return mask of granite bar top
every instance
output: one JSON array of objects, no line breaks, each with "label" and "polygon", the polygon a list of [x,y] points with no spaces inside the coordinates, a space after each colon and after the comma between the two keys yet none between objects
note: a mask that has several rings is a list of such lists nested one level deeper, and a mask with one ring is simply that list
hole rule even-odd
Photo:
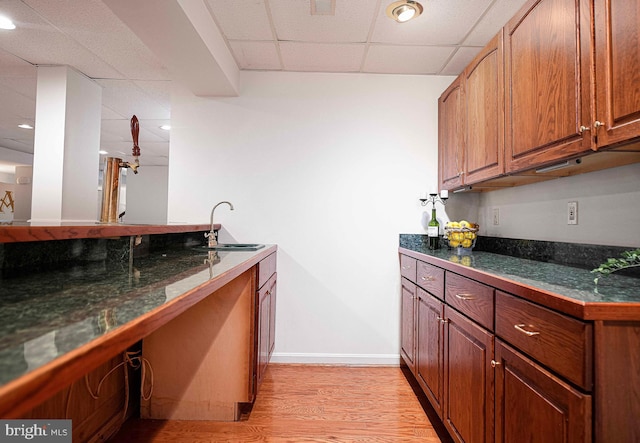
[{"label": "granite bar top", "polygon": [[[528,290],[522,292],[526,297],[529,293],[538,292],[558,297],[558,306],[566,308],[565,312],[584,318],[596,318],[598,312],[608,311],[607,316],[616,317],[615,312],[624,317],[628,316],[640,318],[640,279],[634,277],[616,274],[600,278],[597,286],[594,282],[595,275],[588,269],[556,263],[540,261],[489,252],[473,250],[470,255],[458,255],[456,249],[441,248],[434,251],[428,249],[427,243],[416,237],[401,237],[400,247],[438,260],[438,264],[452,271],[466,274],[470,271],[472,276],[488,283],[504,285],[505,289],[512,290],[519,284]],[[572,309],[570,304],[576,305],[580,309]]]},{"label": "granite bar top", "polygon": [[81,348],[88,349],[94,341],[118,333],[121,328],[142,317],[158,312],[179,299],[214,286],[219,281],[233,279],[233,272],[243,272],[277,249],[268,245],[256,251],[213,252],[197,247],[154,253],[142,258],[135,258],[131,266],[126,262],[113,263],[104,261],[26,275],[20,273],[0,279],[0,400],[5,392],[5,385],[31,372],[36,371]]},{"label": "granite bar top", "polygon": [[[50,224],[44,225],[26,222],[12,222],[10,223],[0,223],[0,243],[27,242],[49,240],[61,240],[87,238],[101,238],[136,235],[162,234],[201,231],[210,230],[210,224],[133,224],[113,223],[109,224],[103,223],[80,223],[62,222],[58,224]],[[215,224],[213,229],[220,230],[220,224]]]}]

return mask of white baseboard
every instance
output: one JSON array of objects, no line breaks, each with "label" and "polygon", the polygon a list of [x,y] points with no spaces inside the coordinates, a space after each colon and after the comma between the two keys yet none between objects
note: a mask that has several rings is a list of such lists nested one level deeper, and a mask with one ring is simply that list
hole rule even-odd
[{"label": "white baseboard", "polygon": [[274,352],[270,360],[271,363],[308,364],[343,365],[358,366],[400,366],[400,354],[337,354],[315,353],[280,353]]}]

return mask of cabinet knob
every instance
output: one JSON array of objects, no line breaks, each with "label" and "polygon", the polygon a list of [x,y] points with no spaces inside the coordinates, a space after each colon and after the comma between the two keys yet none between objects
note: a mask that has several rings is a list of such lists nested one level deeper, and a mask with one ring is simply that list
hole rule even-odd
[{"label": "cabinet knob", "polygon": [[589,127],[587,127],[583,125],[581,125],[579,129],[579,133],[581,134],[586,131],[590,131],[591,128]]},{"label": "cabinet knob", "polygon": [[431,276],[426,276],[428,277],[422,276],[421,275],[421,280],[426,281],[434,281],[436,280],[435,277]]},{"label": "cabinet knob", "polygon": [[594,124],[594,126],[596,129],[602,126],[604,126],[604,123],[603,123],[599,121],[595,121]]},{"label": "cabinet knob", "polygon": [[439,317],[435,318],[442,323],[444,324],[449,323],[450,320],[446,318]]},{"label": "cabinet knob", "polygon": [[536,331],[529,331],[525,329],[526,325],[524,324],[516,324],[518,325],[514,325],[514,328],[519,331],[530,337],[535,336],[540,334],[540,332]]},{"label": "cabinet knob", "polygon": [[494,368],[499,365],[500,365],[500,362],[494,361],[496,360],[491,360],[491,366]]}]

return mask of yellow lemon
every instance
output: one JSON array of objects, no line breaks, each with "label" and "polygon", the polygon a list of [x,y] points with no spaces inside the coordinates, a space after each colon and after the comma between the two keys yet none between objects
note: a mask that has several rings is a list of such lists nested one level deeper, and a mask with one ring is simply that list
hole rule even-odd
[{"label": "yellow lemon", "polygon": [[469,222],[465,220],[463,220],[459,222],[460,227],[463,228],[473,228],[474,225]]},{"label": "yellow lemon", "polygon": [[467,248],[471,247],[472,244],[472,240],[470,239],[465,239],[461,242],[461,246],[465,248]]},{"label": "yellow lemon", "polygon": [[450,223],[450,228],[452,228],[456,229],[461,227],[460,224],[460,223],[453,221],[451,222]]},{"label": "yellow lemon", "polygon": [[453,241],[454,240],[460,242],[464,240],[464,234],[461,232],[453,232],[451,237]]},{"label": "yellow lemon", "polygon": [[460,244],[460,242],[455,240],[450,240],[449,242],[449,246],[452,247],[458,247]]},{"label": "yellow lemon", "polygon": [[470,231],[466,231],[465,233],[464,231],[464,238],[467,239],[471,239],[471,240],[475,238],[475,233]]}]

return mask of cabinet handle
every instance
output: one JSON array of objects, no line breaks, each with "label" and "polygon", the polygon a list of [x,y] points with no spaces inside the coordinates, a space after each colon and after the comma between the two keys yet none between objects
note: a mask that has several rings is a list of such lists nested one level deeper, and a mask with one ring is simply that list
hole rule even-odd
[{"label": "cabinet handle", "polygon": [[494,368],[499,365],[500,365],[500,362],[494,361],[496,360],[491,360],[491,366]]},{"label": "cabinet handle", "polygon": [[602,126],[604,126],[604,123],[603,123],[599,121],[595,121],[594,124],[594,126],[596,129]]},{"label": "cabinet handle", "polygon": [[474,296],[467,294],[460,294],[456,293],[455,296],[459,299],[467,301],[472,300],[476,299],[475,298]]},{"label": "cabinet handle", "polygon": [[406,270],[411,268],[411,266],[402,266],[402,268],[401,266],[402,270]]},{"label": "cabinet handle", "polygon": [[426,281],[435,281],[436,279],[435,277],[431,276],[426,276],[428,277],[422,276],[421,275],[421,280]]},{"label": "cabinet handle", "polygon": [[581,134],[586,131],[590,131],[592,129],[589,127],[587,127],[583,125],[579,127],[579,133]]},{"label": "cabinet handle", "polygon": [[435,318],[442,323],[444,324],[449,323],[450,320],[446,318],[439,317]]},{"label": "cabinet handle", "polygon": [[530,337],[533,336],[539,335],[541,333],[537,331],[529,331],[525,329],[524,329],[526,325],[524,324],[516,324],[518,325],[514,325],[514,328],[519,331],[525,334]]}]

